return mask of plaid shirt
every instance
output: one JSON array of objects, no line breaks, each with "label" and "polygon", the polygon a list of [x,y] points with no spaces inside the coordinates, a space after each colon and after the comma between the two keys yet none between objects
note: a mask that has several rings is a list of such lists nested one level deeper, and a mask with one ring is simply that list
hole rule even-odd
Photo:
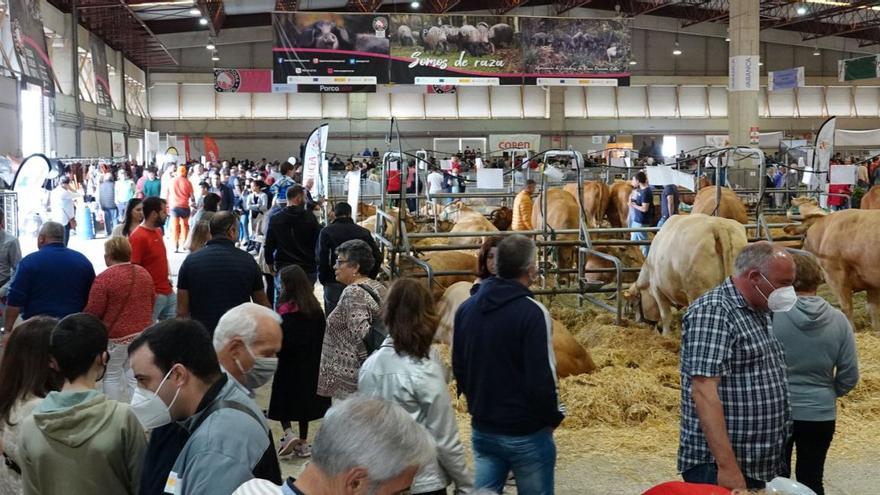
[{"label": "plaid shirt", "polygon": [[681,350],[681,424],[678,469],[681,473],[700,464],[715,462],[700,425],[692,395],[692,376],[721,377],[718,391],[732,448],[744,476],[768,482],[778,474],[790,428],[790,407],[783,348],[771,331],[771,314],[753,311],[729,279],[691,304],[683,319]]}]

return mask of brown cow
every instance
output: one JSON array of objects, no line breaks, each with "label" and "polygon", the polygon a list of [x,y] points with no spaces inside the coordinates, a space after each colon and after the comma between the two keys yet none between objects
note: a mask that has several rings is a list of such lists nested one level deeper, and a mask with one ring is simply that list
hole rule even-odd
[{"label": "brown cow", "polygon": [[[745,205],[732,189],[725,187],[721,187],[721,204],[717,216],[724,218],[732,219],[744,224],[748,223],[748,217]],[[703,187],[697,194],[693,205],[692,214],[704,214],[713,216],[716,208],[716,187]]]},{"label": "brown cow", "polygon": [[[553,318],[552,323],[552,343],[556,361],[556,368],[557,376],[561,378],[568,376],[592,372],[596,370],[596,366],[591,357],[588,350],[575,339],[564,324]],[[437,309],[440,316],[440,323],[434,341],[442,342],[452,346],[453,336],[454,316],[460,306],[469,296],[473,282],[457,282],[449,287],[444,293],[437,305]]]},{"label": "brown cow", "polygon": [[664,336],[668,335],[671,319],[671,307],[684,307],[719,284],[734,271],[735,258],[748,242],[744,226],[732,220],[700,214],[671,216],[654,238],[648,256],[635,284],[624,293],[624,297],[634,302],[646,319],[659,322]]},{"label": "brown cow", "polygon": [[628,220],[630,199],[633,189],[632,185],[628,182],[616,179],[610,187],[610,198],[608,204],[606,215],[612,227],[619,228],[628,226]]},{"label": "brown cow", "polygon": [[880,209],[880,185],[874,186],[867,192],[863,196],[860,204],[860,208],[865,210],[872,209]]},{"label": "brown cow", "polygon": [[[637,268],[643,266],[645,259],[639,246],[629,246],[596,246],[597,251],[617,257],[621,262],[621,268]],[[589,255],[585,261],[585,271],[593,269],[603,269],[614,268],[614,264],[610,261],[594,255]],[[615,281],[615,273],[611,272],[598,272],[596,273],[585,273],[585,277],[589,283],[598,283],[607,284]],[[623,272],[621,282],[632,283],[638,278],[638,272]]]},{"label": "brown cow", "polygon": [[867,291],[867,308],[871,317],[872,327],[875,331],[880,330],[880,252],[877,248],[880,243],[880,215],[873,211],[854,209],[840,211],[829,214],[817,206],[815,199],[797,198],[792,200],[792,207],[799,207],[804,223],[786,227],[785,232],[792,234],[806,234],[803,249],[816,255],[826,274],[826,281],[840,304],[842,310],[852,323],[853,319],[852,296],[854,292]]},{"label": "brown cow", "polygon": [[[392,239],[397,234],[398,218],[398,208],[390,208],[386,211],[394,220],[385,219],[385,234],[388,239]],[[376,233],[376,227],[377,215],[374,215],[357,223],[372,233]],[[408,214],[404,219],[405,227],[408,232],[416,232],[416,225],[412,216]]]},{"label": "brown cow", "polygon": [[[474,251],[454,250],[456,251],[436,251],[426,253],[419,258],[431,266],[433,272],[454,271],[466,271],[466,274],[456,275],[441,275],[433,277],[433,283],[430,288],[435,300],[439,300],[447,288],[457,282],[463,281],[472,282],[476,276],[477,266],[477,256]],[[418,273],[424,274],[424,270],[407,259],[400,259],[401,276]],[[427,283],[428,278],[419,277]]]},{"label": "brown cow", "polygon": [[489,217],[490,222],[500,231],[509,231],[512,224],[513,213],[511,209],[505,206],[502,206],[492,211]]},{"label": "brown cow", "polygon": [[[597,181],[584,181],[583,186],[582,204],[585,214],[587,224],[589,228],[598,228],[601,224],[608,208],[608,204],[610,199],[610,189],[605,183]],[[577,199],[577,184],[566,184],[563,189]]]},{"label": "brown cow", "polygon": [[[554,188],[546,190],[547,200],[547,228],[557,231],[561,230],[578,229],[580,218],[578,212],[577,200],[569,193],[559,188]],[[557,268],[562,269],[574,267],[576,248],[572,246],[558,246],[558,258],[559,262]],[[532,214],[532,224],[537,230],[543,227],[543,217],[541,209],[542,204],[540,198],[536,202]],[[578,234],[555,234],[555,240],[578,240]],[[567,281],[568,277],[557,277],[557,281]]]}]

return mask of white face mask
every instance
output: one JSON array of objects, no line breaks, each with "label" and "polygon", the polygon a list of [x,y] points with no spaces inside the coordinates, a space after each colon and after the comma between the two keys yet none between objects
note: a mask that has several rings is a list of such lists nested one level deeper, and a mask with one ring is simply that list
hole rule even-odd
[{"label": "white face mask", "polygon": [[170,409],[177,399],[180,392],[179,386],[170,404],[166,406],[158,394],[159,391],[170,375],[171,371],[170,369],[157,388],[156,393],[139,387],[135,389],[130,405],[134,414],[145,429],[152,430],[171,423],[172,419]]},{"label": "white face mask", "polygon": [[[793,286],[789,286],[776,288],[767,296],[756,286],[755,287],[758,291],[767,301],[769,310],[773,312],[788,312],[793,308],[797,302],[797,295]],[[761,275],[765,281],[772,286],[774,285],[762,274]]]},{"label": "white face mask", "polygon": [[235,361],[241,372],[243,373],[244,385],[253,390],[264,385],[273,378],[278,365],[278,357],[257,357],[246,345],[246,349],[254,360],[254,366],[246,372],[237,358]]}]

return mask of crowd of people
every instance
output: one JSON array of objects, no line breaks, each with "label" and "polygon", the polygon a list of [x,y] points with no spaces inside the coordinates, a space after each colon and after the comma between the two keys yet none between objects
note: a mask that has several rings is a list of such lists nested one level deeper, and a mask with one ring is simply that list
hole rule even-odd
[{"label": "crowd of people", "polygon": [[[65,245],[73,224],[49,221],[40,227],[37,251],[22,258],[16,239],[3,238],[0,274],[9,273],[3,356],[0,367],[1,494],[110,493],[254,494],[391,493],[500,493],[511,477],[522,495],[554,493],[556,450],[553,431],[564,421],[565,411],[558,390],[550,314],[529,289],[538,277],[535,242],[523,235],[487,238],[478,258],[478,282],[455,316],[451,370],[446,370],[432,346],[439,319],[431,292],[419,281],[403,277],[388,285],[376,279],[383,259],[370,232],[351,221],[352,206],[336,202],[331,223],[322,227],[315,212],[329,206],[313,198],[296,165],[261,163],[250,169],[182,166],[163,171],[167,184],[151,168],[133,182],[132,195],[102,214],[122,218],[103,243],[106,268],[98,274],[86,257]],[[837,400],[858,382],[858,364],[852,329],[844,315],[815,294],[823,275],[813,255],[756,242],[737,256],[734,276],[693,303],[683,317],[681,353],[681,433],[677,467],[685,482],[758,489],[777,475],[791,475],[822,495],[823,464],[833,436]],[[451,373],[471,417],[474,470],[468,468],[447,385]],[[634,176],[633,210],[644,213],[654,202],[643,171]],[[283,479],[278,456],[312,457],[300,477]],[[531,180],[513,206],[525,231],[535,185]],[[189,250],[173,284],[166,245]],[[58,185],[74,197],[79,178],[65,175]],[[270,387],[267,411],[254,398],[261,387]],[[324,418],[310,444],[309,422]],[[284,435],[275,439],[268,420],[279,422]],[[313,293],[318,280],[324,288],[323,305]],[[113,182],[114,172],[103,172],[101,185]],[[125,169],[116,171],[117,183],[129,180]]]}]

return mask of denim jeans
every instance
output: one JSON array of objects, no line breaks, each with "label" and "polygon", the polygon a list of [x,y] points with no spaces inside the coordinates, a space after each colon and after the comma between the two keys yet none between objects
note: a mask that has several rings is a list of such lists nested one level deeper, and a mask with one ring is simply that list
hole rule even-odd
[{"label": "denim jeans", "polygon": [[102,208],[104,215],[104,219],[106,234],[109,238],[112,232],[112,231],[115,226],[115,223],[117,212],[116,208],[109,209],[105,208]]},{"label": "denim jeans", "polygon": [[128,355],[128,344],[118,344],[110,342],[108,346],[109,359],[104,377],[102,383],[102,387],[103,391],[109,398],[126,404],[130,402],[137,383],[130,365]]},{"label": "denim jeans", "polygon": [[152,316],[154,321],[159,321],[174,318],[176,317],[176,311],[177,307],[176,300],[176,294],[173,292],[166,295],[157,293]]},{"label": "denim jeans", "polygon": [[551,428],[546,428],[530,435],[522,436],[510,436],[485,433],[474,429],[472,435],[475,466],[475,488],[487,488],[501,494],[509,471],[513,471],[515,477],[518,495],[541,495],[554,493],[554,474],[556,458],[556,449]]},{"label": "denim jeans", "polygon": [[[631,232],[631,240],[648,240],[648,234],[645,232]],[[646,258],[648,256],[649,246],[647,245],[638,246]],[[631,221],[631,228],[638,228],[645,227],[645,225],[635,221]]]},{"label": "denim jeans", "polygon": [[[717,485],[718,477],[718,469],[715,463],[705,463],[693,467],[683,472],[682,477],[685,482],[692,483],[699,483]],[[747,488],[752,489],[763,489],[767,482],[745,477]]]}]

